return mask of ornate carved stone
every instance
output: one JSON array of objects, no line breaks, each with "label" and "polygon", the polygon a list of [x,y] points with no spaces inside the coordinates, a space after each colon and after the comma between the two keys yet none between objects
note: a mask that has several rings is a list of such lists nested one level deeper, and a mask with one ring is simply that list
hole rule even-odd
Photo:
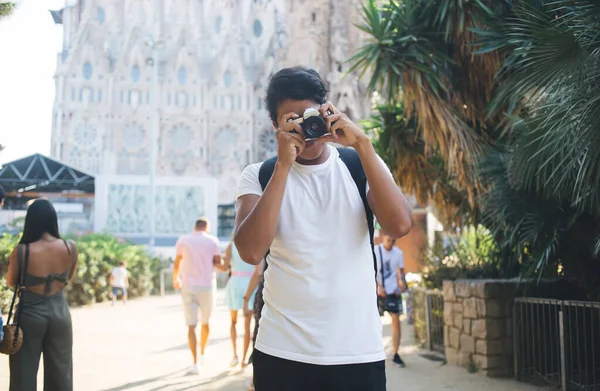
[{"label": "ornate carved stone", "polygon": [[[154,37],[155,12],[152,1],[128,0],[97,0],[83,2],[83,10],[69,4],[63,12],[65,48],[59,59],[56,73],[57,91],[52,134],[52,155],[93,174],[118,175],[147,175],[150,171],[150,133],[153,120],[160,122],[156,171],[158,176],[217,177],[219,185],[219,203],[233,203],[240,172],[246,165],[276,155],[276,143],[262,99],[270,76],[284,66],[304,65],[318,70],[331,84],[331,101],[356,119],[366,115],[364,90],[353,75],[343,80],[345,62],[359,43],[359,30],[354,27],[359,0],[231,0],[213,1],[168,0],[162,2],[162,37]],[[158,47],[158,79],[153,80],[152,44]],[[128,197],[138,197],[134,190],[127,190]],[[152,93],[158,91],[156,109]]]}]

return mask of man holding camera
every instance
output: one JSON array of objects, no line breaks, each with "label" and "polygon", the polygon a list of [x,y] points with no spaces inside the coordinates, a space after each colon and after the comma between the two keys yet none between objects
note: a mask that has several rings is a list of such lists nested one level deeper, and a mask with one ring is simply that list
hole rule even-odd
[{"label": "man holding camera", "polygon": [[[242,174],[238,194],[234,241],[243,260],[256,265],[267,255],[264,276],[264,304],[253,358],[254,382],[257,391],[335,390],[386,391],[386,384],[382,329],[377,307],[377,292],[372,244],[373,213],[385,232],[395,238],[406,235],[411,230],[411,211],[409,203],[396,185],[390,172],[375,152],[370,140],[358,126],[326,100],[327,86],[317,72],[301,67],[285,68],[273,75],[267,89],[266,104],[277,136],[278,152],[276,159],[248,166]],[[352,148],[334,148],[330,142]]]}]

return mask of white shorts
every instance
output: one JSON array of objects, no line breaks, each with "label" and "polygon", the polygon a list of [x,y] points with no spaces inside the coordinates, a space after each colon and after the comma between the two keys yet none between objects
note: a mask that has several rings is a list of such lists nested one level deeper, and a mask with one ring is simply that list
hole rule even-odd
[{"label": "white shorts", "polygon": [[214,298],[213,287],[183,287],[181,292],[183,300],[184,312],[187,327],[188,326],[196,326],[198,323],[198,311],[200,311],[200,316],[201,324],[208,324],[214,305],[215,296]]}]

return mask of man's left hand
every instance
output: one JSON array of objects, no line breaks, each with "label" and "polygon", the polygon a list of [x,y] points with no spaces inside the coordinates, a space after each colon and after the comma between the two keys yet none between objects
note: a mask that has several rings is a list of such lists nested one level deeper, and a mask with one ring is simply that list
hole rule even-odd
[{"label": "man's left hand", "polygon": [[321,106],[319,110],[322,116],[325,118],[330,134],[317,139],[320,143],[332,142],[349,147],[356,147],[359,143],[364,142],[370,143],[370,140],[366,134],[353,122],[343,113],[338,110],[331,102],[327,102]]}]

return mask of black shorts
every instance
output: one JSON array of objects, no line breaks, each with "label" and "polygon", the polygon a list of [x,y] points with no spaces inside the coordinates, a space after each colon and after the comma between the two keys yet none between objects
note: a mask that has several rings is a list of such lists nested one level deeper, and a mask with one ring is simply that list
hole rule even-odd
[{"label": "black shorts", "polygon": [[254,385],[256,391],[386,391],[386,384],[385,361],[360,364],[334,365],[318,365],[301,363],[279,358],[254,350],[253,355]]}]

